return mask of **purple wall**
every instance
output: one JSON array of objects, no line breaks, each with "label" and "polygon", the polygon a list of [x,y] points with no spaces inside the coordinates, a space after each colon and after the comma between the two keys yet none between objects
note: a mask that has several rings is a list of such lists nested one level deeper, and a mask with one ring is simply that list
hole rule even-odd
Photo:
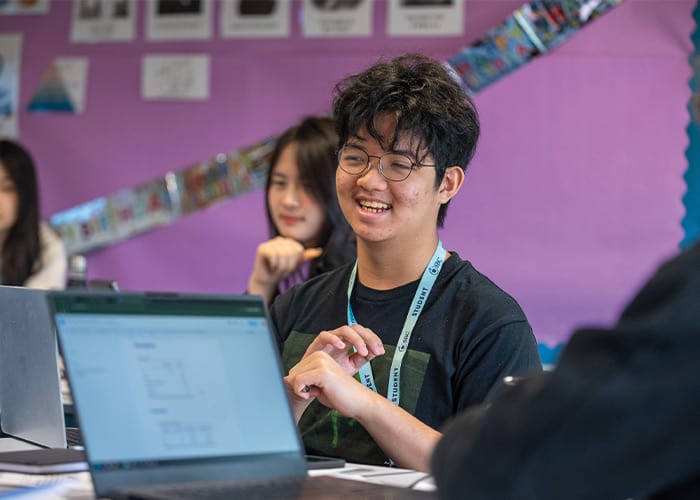
[{"label": "purple wall", "polygon": [[[520,300],[540,340],[553,342],[566,339],[575,324],[609,322],[661,259],[673,253],[682,238],[683,205],[688,89],[693,0],[630,0],[584,29],[565,44],[477,94],[476,101],[483,122],[483,139],[462,191],[451,207],[442,237],[449,249],[457,251]],[[510,14],[522,1],[466,0],[466,37],[392,38],[385,36],[384,0],[375,4],[375,35],[368,39],[303,39],[295,21],[290,39],[254,41],[215,38],[206,42],[144,42],[144,4],[140,1],[136,43],[70,44],[70,2],[53,2],[48,16],[0,16],[0,33],[24,33],[20,101],[23,108],[55,56],[87,56],[90,60],[86,110],[81,116],[20,114],[20,140],[32,150],[40,171],[44,215],[138,184],[279,132],[302,115],[329,110],[332,83],[380,57],[418,50],[444,60]],[[164,227],[88,255],[90,278],[116,278],[124,289],[142,289],[232,292],[243,291],[256,246],[267,234],[260,191],[209,208]],[[142,54],[170,52],[210,53],[212,57],[211,99],[202,103],[143,102],[139,97]]]}]

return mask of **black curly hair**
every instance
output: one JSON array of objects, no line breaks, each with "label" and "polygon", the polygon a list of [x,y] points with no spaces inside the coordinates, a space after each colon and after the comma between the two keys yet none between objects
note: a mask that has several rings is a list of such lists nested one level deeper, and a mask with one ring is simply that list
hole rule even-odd
[{"label": "black curly hair", "polygon": [[[480,131],[479,117],[473,102],[460,85],[443,64],[421,54],[406,54],[390,60],[382,60],[364,71],[345,78],[336,85],[333,106],[340,146],[344,145],[349,138],[356,135],[362,127],[387,150],[392,150],[400,139],[407,136],[416,140],[416,158],[419,162],[428,155],[432,156],[436,165],[436,188],[439,186],[448,167],[459,166],[465,171],[474,154]],[[393,115],[396,121],[393,137],[382,137],[375,127],[376,116],[386,113]],[[449,201],[440,207],[437,220],[437,227],[443,227]]]}]

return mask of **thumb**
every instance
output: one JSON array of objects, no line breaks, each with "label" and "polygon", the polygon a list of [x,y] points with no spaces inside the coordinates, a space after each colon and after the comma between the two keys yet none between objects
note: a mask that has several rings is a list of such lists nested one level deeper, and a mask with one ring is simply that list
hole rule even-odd
[{"label": "thumb", "polygon": [[302,259],[304,262],[315,259],[316,258],[320,256],[323,252],[322,248],[308,248],[310,249],[305,249],[302,253]]}]

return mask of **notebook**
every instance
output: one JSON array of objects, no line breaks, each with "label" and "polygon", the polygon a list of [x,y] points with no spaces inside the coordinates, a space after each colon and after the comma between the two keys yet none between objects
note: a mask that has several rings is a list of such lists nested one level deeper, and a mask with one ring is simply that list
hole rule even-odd
[{"label": "notebook", "polygon": [[207,499],[222,488],[224,497],[249,498],[256,494],[263,498],[370,498],[427,498],[424,492],[328,477],[308,477],[302,444],[294,421],[282,377],[280,360],[262,299],[256,296],[132,293],[51,292],[50,296],[77,417],[81,428],[96,495],[114,498],[193,498],[204,490]]},{"label": "notebook", "polygon": [[56,337],[52,317],[46,297],[46,291],[18,287],[0,286],[0,427],[4,435],[9,436],[0,440],[0,450],[29,449],[38,446],[57,448],[66,448],[66,440]]}]

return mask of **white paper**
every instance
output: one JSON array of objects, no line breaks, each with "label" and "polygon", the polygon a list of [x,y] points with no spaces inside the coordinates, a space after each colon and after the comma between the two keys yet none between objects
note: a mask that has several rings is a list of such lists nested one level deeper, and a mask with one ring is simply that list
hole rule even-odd
[{"label": "white paper", "polygon": [[221,36],[227,38],[279,38],[288,37],[290,33],[290,17],[291,1],[287,0],[222,0],[220,19],[220,26]]},{"label": "white paper", "polygon": [[390,36],[459,36],[464,34],[464,0],[388,0],[387,31]]},{"label": "white paper", "polygon": [[174,0],[149,0],[146,6],[146,40],[186,40],[209,39],[212,35],[212,5],[211,0],[190,0],[186,1]]},{"label": "white paper", "polygon": [[83,499],[95,498],[89,471],[71,474],[25,474],[0,472],[0,487],[9,488],[15,488],[7,495],[15,498],[45,500],[59,500],[68,498]]},{"label": "white paper", "polygon": [[5,0],[0,3],[0,15],[13,15],[46,14],[49,10],[49,0],[34,0],[30,1],[22,0]]},{"label": "white paper", "polygon": [[78,42],[134,41],[135,36],[135,15],[136,5],[135,0],[74,0],[73,7],[71,37],[71,41]]},{"label": "white paper", "polygon": [[0,36],[0,136],[10,138],[18,138],[18,131],[19,81],[21,54],[22,36],[19,34],[5,34]]},{"label": "white paper", "polygon": [[372,23],[372,0],[304,0],[302,14],[302,32],[305,37],[347,37],[370,36]]},{"label": "white paper", "polygon": [[147,55],[143,57],[142,72],[142,98],[148,100],[204,100],[209,98],[210,62],[210,55],[174,54],[167,55]]},{"label": "white paper", "polygon": [[83,113],[85,106],[85,100],[87,81],[88,59],[84,57],[60,57],[55,60],[62,81],[71,101],[73,104],[75,113]]}]

